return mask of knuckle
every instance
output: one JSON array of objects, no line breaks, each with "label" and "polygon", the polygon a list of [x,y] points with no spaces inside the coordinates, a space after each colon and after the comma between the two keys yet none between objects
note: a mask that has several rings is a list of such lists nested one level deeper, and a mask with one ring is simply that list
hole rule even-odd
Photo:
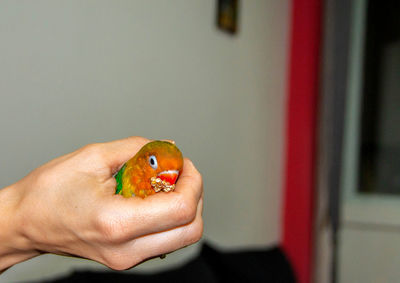
[{"label": "knuckle", "polygon": [[192,161],[190,161],[192,160],[186,157],[184,157],[184,162],[188,164],[192,167],[194,167],[194,165]]},{"label": "knuckle", "polygon": [[83,147],[82,150],[85,153],[89,155],[97,156],[101,154],[102,150],[102,147],[100,143],[92,143],[94,144],[89,144]]},{"label": "knuckle", "polygon": [[193,178],[195,182],[200,183],[201,183],[201,186],[203,181],[202,175],[194,165],[192,161],[190,159],[186,158],[185,157],[185,162],[189,163],[190,167],[192,167],[192,178]]},{"label": "knuckle", "polygon": [[83,147],[82,150],[82,151],[90,153],[96,152],[98,149],[98,145],[100,144],[96,143],[91,143],[93,144],[88,144]]},{"label": "knuckle", "polygon": [[82,148],[82,152],[86,158],[92,162],[97,162],[102,163],[105,159],[105,153],[104,149],[103,144],[99,143],[92,143],[94,144],[89,144],[85,146]]},{"label": "knuckle", "polygon": [[191,226],[188,230],[185,241],[185,245],[189,245],[193,244],[197,242],[202,238],[203,232],[203,222],[200,218],[199,221],[197,221],[191,225]]},{"label": "knuckle", "polygon": [[195,219],[196,213],[196,205],[190,202],[186,199],[185,199],[183,195],[179,195],[179,196],[176,200],[175,204],[177,213],[176,216],[178,217],[178,221],[183,224],[186,224],[191,222]]},{"label": "knuckle", "polygon": [[34,178],[35,186],[38,187],[42,188],[43,187],[50,187],[57,183],[57,174],[54,174],[54,167],[53,169],[41,170],[39,169],[34,176]]},{"label": "knuckle", "polygon": [[199,183],[202,188],[203,186],[203,180],[202,175],[197,169],[194,174],[195,179],[197,182],[198,183]]},{"label": "knuckle", "polygon": [[126,264],[122,262],[123,263],[115,263],[107,264],[110,268],[117,271],[121,271],[126,270],[130,268],[131,267]]},{"label": "knuckle", "polygon": [[109,267],[114,270],[119,270],[119,271],[128,269],[138,263],[138,260],[134,257],[126,255],[124,252],[120,251],[108,251],[104,256],[104,258],[105,264]]}]

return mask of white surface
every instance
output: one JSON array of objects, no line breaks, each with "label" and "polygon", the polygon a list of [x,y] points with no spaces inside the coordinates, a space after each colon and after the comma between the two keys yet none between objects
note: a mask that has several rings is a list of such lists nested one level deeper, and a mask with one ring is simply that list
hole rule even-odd
[{"label": "white surface", "polygon": [[[2,0],[0,4],[0,131],[0,187],[11,184],[42,163],[91,142],[106,141],[132,135],[141,135],[153,138],[174,138],[185,155],[193,159],[203,175],[205,183],[205,237],[225,248],[276,244],[279,239],[286,75],[289,14],[288,0],[241,1],[239,33],[235,38],[222,33],[215,28],[215,1],[77,1],[22,1]],[[1,282],[35,279],[70,270],[74,266],[85,267],[94,265],[85,261],[53,256],[43,256],[11,268],[0,277]],[[196,247],[168,256],[165,261],[155,260],[134,270],[147,270],[182,263],[184,258],[192,256]]]},{"label": "white surface", "polygon": [[400,242],[399,231],[365,230],[356,229],[345,226],[340,235],[341,241],[339,252],[340,257],[339,266],[339,283],[379,283],[383,282],[388,283],[392,283],[399,282],[400,270],[399,272],[400,262]]}]

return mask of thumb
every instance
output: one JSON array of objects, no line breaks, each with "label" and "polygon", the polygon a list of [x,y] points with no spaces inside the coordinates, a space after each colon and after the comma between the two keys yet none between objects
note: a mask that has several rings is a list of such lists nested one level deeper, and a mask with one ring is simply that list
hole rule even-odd
[{"label": "thumb", "polygon": [[121,166],[127,161],[131,158],[146,144],[152,140],[146,138],[137,136],[133,136],[127,138],[104,143],[105,159],[106,165],[110,168],[112,168],[113,172],[117,172]]}]

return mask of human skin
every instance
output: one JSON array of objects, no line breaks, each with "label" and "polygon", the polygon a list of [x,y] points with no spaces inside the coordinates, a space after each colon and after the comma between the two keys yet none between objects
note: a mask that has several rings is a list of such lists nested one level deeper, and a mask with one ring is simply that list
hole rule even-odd
[{"label": "human skin", "polygon": [[130,268],[150,258],[171,252],[196,242],[201,238],[203,230],[202,212],[203,194],[202,177],[189,159],[185,158],[182,173],[177,182],[175,191],[168,193],[159,193],[146,198],[125,198],[120,195],[115,195],[116,182],[113,175],[128,160],[149,140],[141,137],[131,137],[126,139],[111,142],[88,145],[76,151],[57,158],[38,168],[16,183],[0,191],[0,273],[15,264],[44,253],[49,253],[87,258],[101,263],[115,270],[122,270]]}]

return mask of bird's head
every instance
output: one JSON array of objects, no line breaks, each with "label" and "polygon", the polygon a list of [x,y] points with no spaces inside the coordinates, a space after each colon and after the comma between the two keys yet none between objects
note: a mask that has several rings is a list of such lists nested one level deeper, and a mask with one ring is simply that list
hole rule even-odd
[{"label": "bird's head", "polygon": [[151,182],[152,187],[154,188],[156,192],[162,190],[166,191],[173,190],[183,166],[183,159],[182,154],[175,144],[165,141],[154,141],[147,144],[140,150],[139,155],[141,157],[144,164],[144,169]]}]

